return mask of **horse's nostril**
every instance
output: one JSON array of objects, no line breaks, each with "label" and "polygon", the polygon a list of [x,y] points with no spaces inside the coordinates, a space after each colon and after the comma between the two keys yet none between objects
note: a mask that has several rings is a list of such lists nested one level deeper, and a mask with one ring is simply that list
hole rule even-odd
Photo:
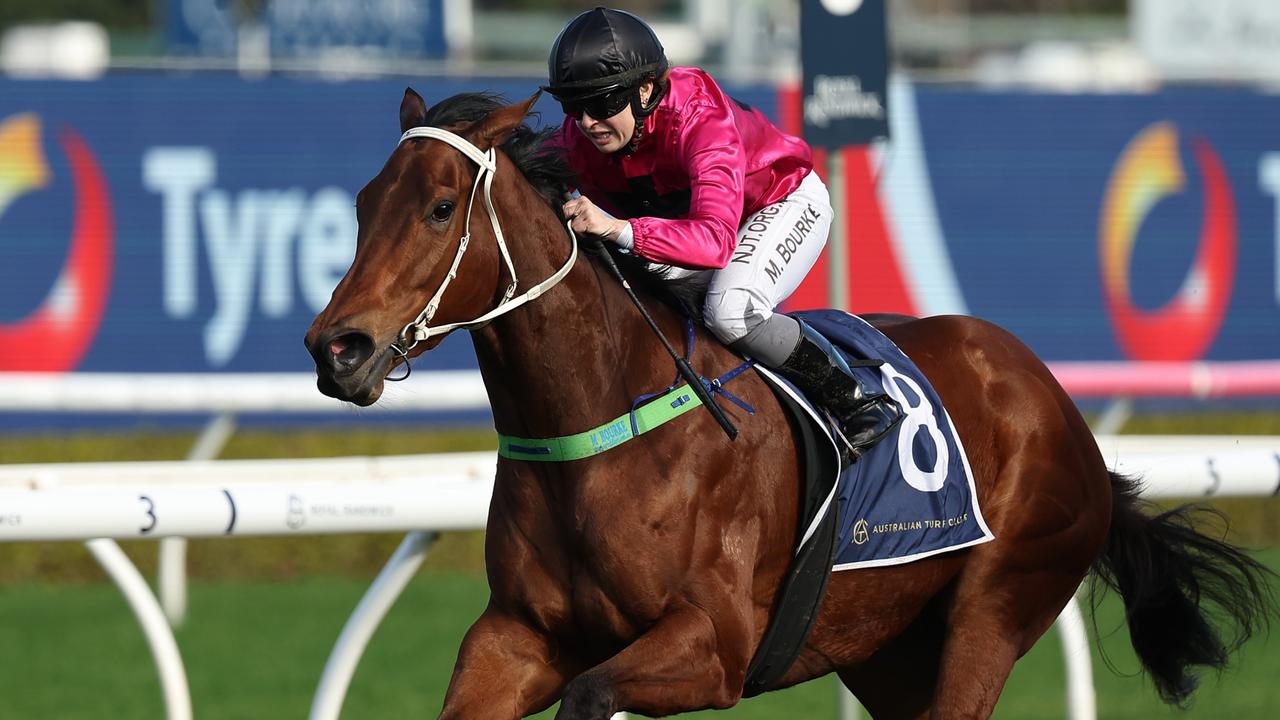
[{"label": "horse's nostril", "polygon": [[324,346],[327,350],[325,358],[334,372],[341,374],[353,372],[365,363],[372,355],[374,351],[374,342],[370,337],[362,333],[354,332],[340,335],[329,340]]},{"label": "horse's nostril", "polygon": [[363,343],[358,340],[354,342],[344,338],[331,343],[331,353],[339,364],[351,366],[357,364],[369,355],[366,351],[371,347],[371,343]]}]

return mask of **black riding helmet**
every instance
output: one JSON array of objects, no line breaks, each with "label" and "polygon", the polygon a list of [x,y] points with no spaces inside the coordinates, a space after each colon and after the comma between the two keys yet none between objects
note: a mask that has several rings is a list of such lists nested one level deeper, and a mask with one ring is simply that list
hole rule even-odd
[{"label": "black riding helmet", "polygon": [[643,20],[628,12],[598,7],[574,18],[561,32],[552,46],[548,60],[549,84],[542,88],[560,100],[567,114],[577,116],[587,105],[596,105],[603,117],[591,112],[599,120],[620,112],[629,102],[637,119],[645,117],[656,107],[665,89],[660,82],[655,82],[655,88],[646,105],[640,106],[638,87],[647,80],[660,80],[669,67],[663,48],[655,33]]}]

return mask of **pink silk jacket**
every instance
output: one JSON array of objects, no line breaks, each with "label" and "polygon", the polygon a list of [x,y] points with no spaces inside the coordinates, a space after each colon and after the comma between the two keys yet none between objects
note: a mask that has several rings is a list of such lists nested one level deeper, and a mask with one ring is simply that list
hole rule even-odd
[{"label": "pink silk jacket", "polygon": [[724,268],[731,258],[740,225],[751,214],[788,196],[813,168],[811,150],[803,140],[784,134],[761,113],[728,97],[708,74],[698,69],[678,67],[670,70],[668,90],[655,110],[644,121],[643,134],[634,152],[602,153],[576,127],[576,119],[566,116],[559,140],[566,149],[571,166],[577,174],[580,193],[619,218],[628,218],[634,232],[634,252],[651,261],[689,268]]}]

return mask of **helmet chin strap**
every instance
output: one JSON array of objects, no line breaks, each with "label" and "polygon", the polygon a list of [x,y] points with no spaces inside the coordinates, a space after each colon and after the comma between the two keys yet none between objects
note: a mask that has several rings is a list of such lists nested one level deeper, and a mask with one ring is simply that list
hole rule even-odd
[{"label": "helmet chin strap", "polygon": [[635,122],[635,126],[631,138],[614,154],[625,155],[635,152],[644,136],[644,121],[656,108],[665,93],[665,88],[655,80],[647,80],[654,85],[647,102],[642,101],[639,88],[631,98],[630,105]]},{"label": "helmet chin strap", "polygon": [[653,88],[646,102],[641,103],[638,91],[633,103],[633,113],[635,113],[638,120],[642,120],[654,111],[665,95],[667,88],[666,83],[657,78],[650,77],[646,82],[650,82]]},{"label": "helmet chin strap", "polygon": [[[464,230],[457,251],[444,280],[415,320],[405,325],[391,349],[403,358],[408,368],[408,354],[420,341],[461,328],[469,329],[480,326],[537,298],[560,282],[574,265],[577,255],[576,236],[570,225],[566,223],[571,241],[571,253],[566,262],[553,274],[518,297],[513,297],[518,283],[515,267],[509,252],[491,197],[492,184],[497,168],[495,149],[482,151],[467,140],[449,131],[433,127],[414,127],[402,134],[400,142],[419,137],[440,140],[460,151],[480,167],[466,207]],[[476,193],[483,183],[485,204],[495,239],[512,279],[499,304],[490,311],[471,321],[457,322],[433,327],[429,325],[442,300],[446,290],[455,277],[471,238],[470,223]],[[403,377],[387,379],[397,381],[409,377],[407,372]]]}]

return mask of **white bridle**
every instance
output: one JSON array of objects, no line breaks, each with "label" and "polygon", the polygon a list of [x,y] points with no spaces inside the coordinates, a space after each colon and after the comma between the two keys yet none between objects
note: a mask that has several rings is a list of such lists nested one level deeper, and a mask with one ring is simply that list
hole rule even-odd
[{"label": "white bridle", "polygon": [[[572,227],[568,227],[571,243],[571,253],[566,263],[548,278],[517,297],[512,297],[517,287],[516,271],[505,241],[491,197],[491,187],[497,168],[495,149],[482,151],[467,140],[449,131],[434,127],[415,127],[404,132],[399,142],[420,137],[436,139],[447,143],[477,163],[479,168],[466,209],[464,229],[457,252],[441,285],[415,320],[404,326],[397,340],[401,354],[405,354],[421,341],[436,335],[442,335],[459,328],[470,328],[482,325],[537,298],[563,279],[575,263],[577,255],[577,242]],[[498,305],[487,313],[471,321],[452,323],[435,327],[429,326],[448,286],[456,276],[458,268],[470,241],[470,220],[476,192],[483,180],[485,204],[497,243],[511,277],[511,281]],[[411,337],[407,345],[402,344]]]}]

